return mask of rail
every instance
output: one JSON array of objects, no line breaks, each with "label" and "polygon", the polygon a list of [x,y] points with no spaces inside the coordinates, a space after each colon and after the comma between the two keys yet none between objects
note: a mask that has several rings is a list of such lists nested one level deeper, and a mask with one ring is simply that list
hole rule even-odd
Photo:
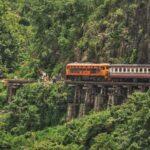
[{"label": "rail", "polygon": [[65,83],[68,84],[72,84],[77,85],[81,84],[79,85],[86,84],[99,85],[112,86],[116,85],[121,86],[129,85],[134,86],[150,86],[150,83],[140,82],[104,82],[90,81],[74,81],[66,80]]}]

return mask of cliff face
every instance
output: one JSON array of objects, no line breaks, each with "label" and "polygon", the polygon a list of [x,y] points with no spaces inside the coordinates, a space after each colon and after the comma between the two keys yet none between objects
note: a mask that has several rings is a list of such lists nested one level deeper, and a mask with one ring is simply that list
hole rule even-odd
[{"label": "cliff face", "polygon": [[137,25],[139,29],[142,28],[143,28],[143,34],[138,39],[139,43],[137,43],[138,55],[138,57],[137,62],[140,63],[150,63],[150,1],[147,1],[147,3],[141,3],[138,8],[136,13],[137,15],[136,19],[137,21]]},{"label": "cliff face", "polygon": [[147,15],[147,47],[148,59],[148,63],[150,63],[150,1],[148,1],[146,12],[147,11],[146,13]]},{"label": "cliff face", "polygon": [[[150,49],[148,45],[150,39],[149,35],[150,17],[150,4],[149,0],[135,0],[131,1],[121,0],[103,0],[99,2],[95,0],[90,1],[70,0],[66,0],[68,1],[54,2],[47,1],[47,6],[42,3],[37,7],[38,9],[30,13],[34,16],[32,20],[33,24],[37,30],[35,33],[36,40],[40,41],[42,43],[40,45],[36,44],[36,51],[40,49],[39,55],[40,65],[45,68],[51,68],[55,67],[59,63],[64,62],[66,63],[70,61],[87,62],[95,62],[99,63],[103,62],[120,63],[149,63],[150,59]],[[43,6],[39,13],[37,10],[42,6]],[[53,64],[50,67],[49,63]],[[33,6],[32,2],[30,5]]]},{"label": "cliff face", "polygon": [[[85,37],[88,39],[85,44],[88,52],[84,52],[81,56],[81,60],[90,61],[88,60],[99,62],[109,61],[113,63],[150,63],[150,45],[149,47],[150,39],[150,1],[146,0],[142,1],[137,0],[135,1],[120,1],[112,2],[104,9],[108,12],[105,15],[98,19],[98,15],[95,17],[90,17],[93,19],[88,20],[87,26],[83,33],[84,36],[81,38],[84,42]],[[95,15],[98,9],[102,14],[101,9],[98,7],[96,11],[93,12]],[[79,54],[82,48],[80,46],[78,54]],[[86,58],[85,55],[89,55]]]}]

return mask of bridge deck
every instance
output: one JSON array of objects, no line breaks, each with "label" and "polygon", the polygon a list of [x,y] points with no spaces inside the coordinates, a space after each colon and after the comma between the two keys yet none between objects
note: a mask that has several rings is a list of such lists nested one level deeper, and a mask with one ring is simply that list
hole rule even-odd
[{"label": "bridge deck", "polygon": [[130,86],[128,85],[135,86],[146,86],[146,87],[150,86],[150,85],[149,81],[148,83],[142,82],[144,83],[140,82],[135,82],[137,83],[131,82],[102,82],[88,81],[68,81],[70,80],[64,82],[67,84],[72,84],[77,85],[81,84],[79,85],[87,84],[98,85],[113,86],[117,85],[120,86]]},{"label": "bridge deck", "polygon": [[19,79],[4,79],[0,82],[4,83],[4,85],[9,86],[10,84],[13,85],[20,85],[30,83],[36,82],[33,80]]}]

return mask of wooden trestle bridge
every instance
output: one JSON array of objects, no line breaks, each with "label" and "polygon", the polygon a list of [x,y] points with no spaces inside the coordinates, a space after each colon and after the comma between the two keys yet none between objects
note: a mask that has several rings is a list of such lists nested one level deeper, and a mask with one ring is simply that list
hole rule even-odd
[{"label": "wooden trestle bridge", "polygon": [[68,99],[70,99],[68,103],[68,109],[67,116],[67,120],[70,120],[77,117],[81,117],[88,113],[91,110],[99,111],[112,106],[113,105],[119,105],[125,102],[126,102],[127,99],[129,95],[130,95],[135,91],[143,91],[141,92],[147,91],[150,87],[150,83],[128,82],[95,82],[91,81],[87,82],[83,81],[66,81],[66,84],[72,88],[74,93],[71,95],[74,95]]},{"label": "wooden trestle bridge", "polygon": [[[143,91],[141,92],[147,91],[150,87],[150,82],[145,83],[139,82],[103,82],[83,81],[65,81],[65,82],[70,88],[73,92],[68,98],[68,105],[67,118],[66,118],[68,121],[72,119],[77,117],[81,117],[88,113],[91,110],[99,111],[112,106],[113,105],[119,105],[127,101],[128,96],[132,94],[135,91]],[[10,80],[3,80],[3,81],[7,88],[8,93],[7,94],[7,102],[11,102],[13,95],[15,95],[17,89],[21,87],[25,84],[29,84],[37,81],[31,80],[17,79],[14,79]]]}]

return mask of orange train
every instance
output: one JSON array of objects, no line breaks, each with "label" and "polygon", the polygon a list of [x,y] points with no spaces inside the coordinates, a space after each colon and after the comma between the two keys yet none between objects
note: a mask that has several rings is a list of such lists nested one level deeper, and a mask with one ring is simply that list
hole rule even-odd
[{"label": "orange train", "polygon": [[66,65],[66,80],[77,80],[82,81],[80,80],[87,81],[111,81],[109,80],[116,81],[142,81],[149,82],[150,80],[150,64],[115,64],[103,63],[99,64],[89,63],[71,63]]}]

